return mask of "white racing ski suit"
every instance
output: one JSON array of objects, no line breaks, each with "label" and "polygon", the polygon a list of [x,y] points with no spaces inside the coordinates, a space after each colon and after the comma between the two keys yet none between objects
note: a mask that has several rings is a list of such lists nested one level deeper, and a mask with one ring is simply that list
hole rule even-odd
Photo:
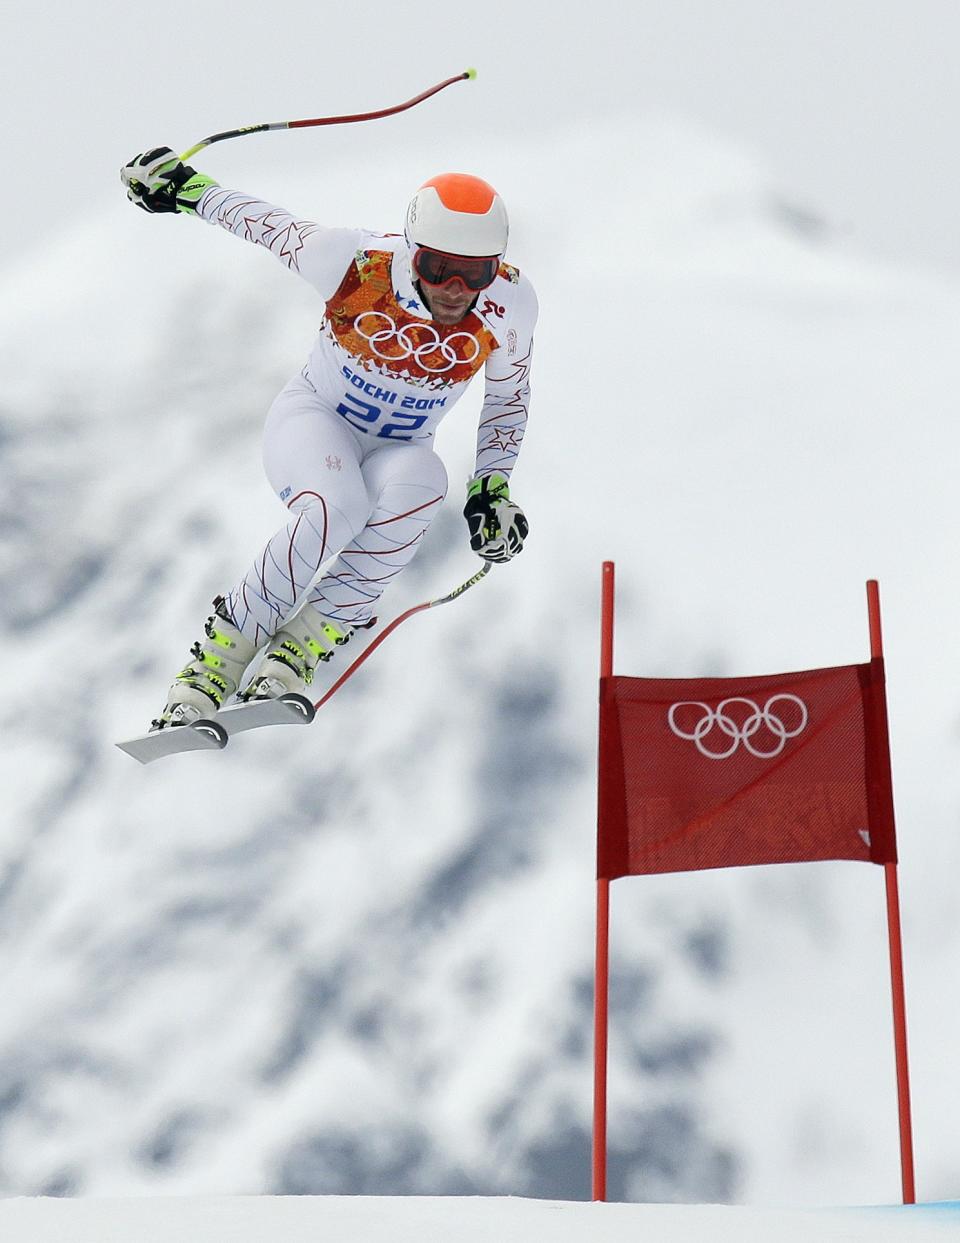
[{"label": "white racing ski suit", "polygon": [[[485,395],[478,429],[475,474],[510,474],[526,429],[533,330],[537,315],[536,296],[528,280],[506,262],[461,322],[448,326],[434,322],[413,281],[405,237],[321,226],[242,193],[213,186],[200,200],[199,216],[267,249],[316,289],[326,303],[323,327],[305,366],[272,403],[265,428],[264,459],[268,481],[293,515],[288,525],[274,535],[226,601],[236,627],[258,646],[275,633],[298,605],[307,600],[329,619],[355,626],[368,621],[382,592],[411,559],[446,493],[446,470],[432,446],[435,429],[482,367],[485,372]],[[315,585],[307,592],[321,565],[335,556]]]}]

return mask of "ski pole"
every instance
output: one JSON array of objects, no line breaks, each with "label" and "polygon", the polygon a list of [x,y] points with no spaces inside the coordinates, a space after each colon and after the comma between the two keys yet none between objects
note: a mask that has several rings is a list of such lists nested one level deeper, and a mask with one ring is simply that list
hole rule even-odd
[{"label": "ski pole", "polygon": [[315,711],[325,704],[384,640],[403,622],[415,614],[447,603],[457,598],[483,578],[492,569],[492,564],[487,561],[479,571],[445,596],[424,602],[409,609],[393,620],[382,632],[348,667],[340,677],[314,705]]},{"label": "ski pole", "polygon": [[456,82],[477,78],[476,69],[469,69],[437,84],[406,102],[379,110],[356,114],[258,124],[217,133],[201,140],[180,155],[179,159],[184,162],[207,146],[228,139],[253,133],[358,122],[377,119],[392,115],[413,107]]}]

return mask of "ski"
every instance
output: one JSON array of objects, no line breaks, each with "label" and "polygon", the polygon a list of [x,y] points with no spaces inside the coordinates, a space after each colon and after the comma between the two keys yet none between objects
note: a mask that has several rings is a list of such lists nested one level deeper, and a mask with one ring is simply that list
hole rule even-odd
[{"label": "ski", "polygon": [[278,697],[233,704],[221,710],[217,715],[215,723],[221,726],[229,736],[265,726],[285,724],[310,724],[317,713],[312,702],[303,696],[295,693],[288,693]]},{"label": "ski", "polygon": [[285,724],[310,724],[315,716],[315,706],[305,697],[291,693],[275,699],[253,701],[231,705],[219,712],[215,720],[202,718],[187,726],[174,726],[152,731],[133,739],[116,743],[119,748],[143,764],[174,754],[203,749],[224,749],[231,735],[266,726]]},{"label": "ski", "polygon": [[116,746],[142,764],[147,764],[157,759],[176,754],[198,750],[221,750],[228,741],[227,731],[216,721],[201,719],[189,725],[175,726],[154,730],[129,740],[118,742]]}]

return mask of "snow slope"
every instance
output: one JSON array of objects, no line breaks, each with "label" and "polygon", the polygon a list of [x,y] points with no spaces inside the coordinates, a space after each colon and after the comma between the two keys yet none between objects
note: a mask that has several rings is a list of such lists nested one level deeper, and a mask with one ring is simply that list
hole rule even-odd
[{"label": "snow slope", "polygon": [[559,1243],[633,1243],[638,1238],[655,1238],[660,1243],[687,1243],[708,1239],[713,1243],[809,1243],[889,1243],[956,1237],[958,1206],[954,1204],[897,1209],[800,1210],[746,1209],[741,1207],[589,1204],[507,1199],[316,1197],[303,1196],[127,1200],[16,1200],[0,1203],[0,1223],[6,1243],[129,1243],[162,1243],[185,1238],[202,1243],[257,1243],[266,1238],[281,1238],[287,1243],[313,1243],[319,1237],[378,1243],[441,1243],[454,1237],[464,1243],[526,1243],[533,1238]]},{"label": "snow slope", "polygon": [[[310,731],[239,738],[222,756],[187,755],[143,771],[111,746],[151,718],[216,592],[235,580],[283,515],[259,473],[258,432],[269,398],[301,364],[321,312],[310,292],[267,256],[192,220],[149,219],[119,199],[113,216],[78,225],[4,281],[0,319],[0,449],[3,467],[0,615],[9,680],[0,708],[4,805],[0,847],[0,1194],[436,1194],[586,1198],[589,1193],[594,778],[599,561],[618,562],[617,671],[685,675],[811,667],[866,658],[865,578],[881,578],[889,672],[920,1196],[950,1199],[959,1181],[950,1103],[957,1095],[958,812],[955,515],[958,286],[849,258],[828,231],[813,234],[736,147],[663,120],[558,134],[548,150],[475,148],[474,163],[511,202],[514,258],[534,277],[542,302],[532,425],[514,484],[534,529],[524,556],[445,609],[414,619],[390,639]],[[611,1199],[863,1204],[896,1200],[900,1182],[880,871],[840,864],[624,880],[613,889]],[[441,149],[420,166],[320,167],[313,178],[250,171],[245,187],[327,222],[394,226],[409,188],[449,159]],[[468,577],[457,482],[469,474],[477,393],[440,430],[452,494],[419,559],[383,606],[385,618]],[[549,191],[560,166],[567,195]]]}]

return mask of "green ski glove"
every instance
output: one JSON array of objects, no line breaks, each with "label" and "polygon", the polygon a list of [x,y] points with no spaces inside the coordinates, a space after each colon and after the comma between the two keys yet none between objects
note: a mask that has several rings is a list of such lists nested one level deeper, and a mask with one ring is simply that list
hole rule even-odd
[{"label": "green ski glove", "polygon": [[509,499],[508,479],[498,472],[487,476],[477,476],[468,483],[467,501],[463,512],[469,526],[471,548],[484,560],[494,562],[507,562],[521,551],[529,530],[529,525],[523,511]]}]

